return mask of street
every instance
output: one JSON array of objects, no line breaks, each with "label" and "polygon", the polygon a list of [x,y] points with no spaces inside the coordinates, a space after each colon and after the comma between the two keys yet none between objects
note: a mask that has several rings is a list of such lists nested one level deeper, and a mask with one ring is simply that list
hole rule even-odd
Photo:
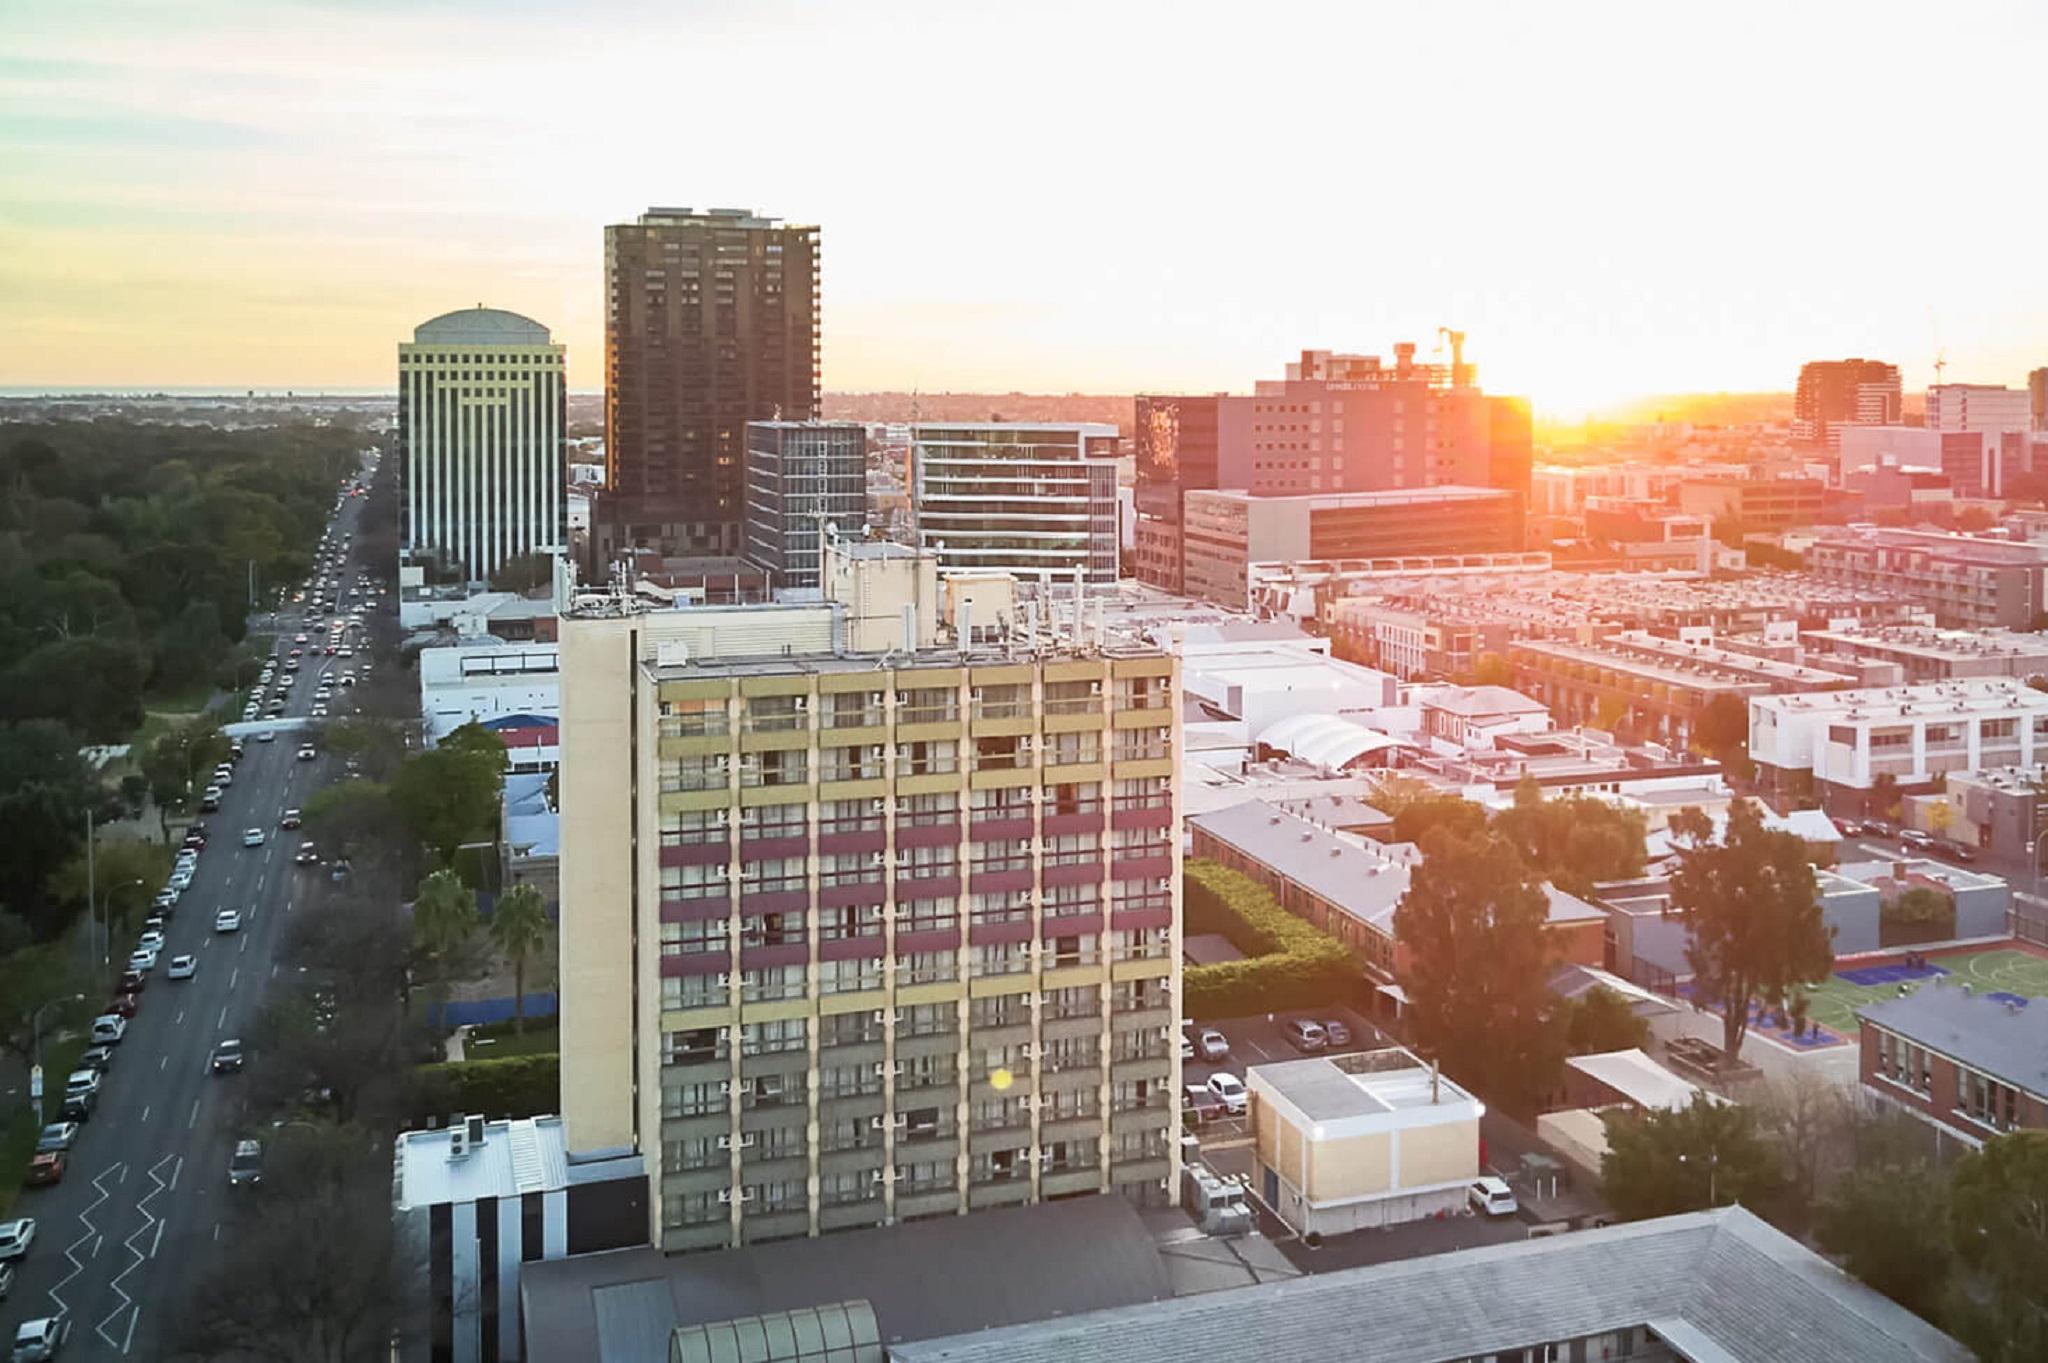
[{"label": "street", "polygon": [[[282,810],[302,807],[331,776],[331,760],[297,761],[300,735],[287,728],[271,743],[249,738],[218,812],[203,816],[210,835],[193,880],[164,929],[167,941],[106,1076],[97,1109],[80,1130],[61,1184],[24,1190],[12,1214],[36,1220],[36,1239],[0,1315],[8,1339],[21,1321],[61,1313],[73,1322],[65,1359],[155,1358],[166,1354],[179,1307],[211,1265],[218,1241],[233,1230],[228,1164],[237,1137],[264,1133],[242,1128],[242,1074],[212,1075],[209,1060],[216,1042],[245,1035],[278,971],[277,953],[295,913],[311,912],[326,872],[293,864],[302,833],[277,828]],[[314,703],[310,680],[292,688],[284,718],[303,718]],[[193,978],[169,980],[168,960],[189,953],[198,961]],[[216,933],[215,912],[226,907],[242,911],[240,932]],[[280,648],[288,653],[300,616],[277,616]],[[351,531],[361,505],[350,498],[334,523]],[[308,653],[305,672],[310,677],[335,660]],[[244,847],[243,831],[263,829],[263,846]],[[122,958],[133,943],[117,937],[111,953]],[[61,1092],[66,1076],[55,1072],[45,1080]]]}]

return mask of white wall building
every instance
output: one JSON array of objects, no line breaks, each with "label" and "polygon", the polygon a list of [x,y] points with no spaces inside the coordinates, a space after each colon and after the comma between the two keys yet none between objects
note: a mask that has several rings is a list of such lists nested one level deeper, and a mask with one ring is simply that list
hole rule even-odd
[{"label": "white wall building", "polygon": [[1935,430],[1996,432],[2029,430],[2032,424],[2031,399],[2028,390],[1989,385],[1959,384],[1930,385],[1926,393],[1925,427]]},{"label": "white wall building", "polygon": [[1030,584],[1049,572],[1056,581],[1070,582],[1077,567],[1091,584],[1110,585],[1118,579],[1119,507],[1116,427],[1098,423],[926,423],[911,427],[911,510],[920,545],[939,552],[942,571],[1005,571]]},{"label": "white wall building", "polygon": [[533,553],[560,553],[566,545],[564,345],[552,343],[547,327],[517,314],[481,306],[436,317],[416,328],[413,342],[399,344],[398,448],[402,562],[434,561],[480,583],[507,560]]},{"label": "white wall building", "polygon": [[486,725],[526,715],[551,722],[503,731],[515,767],[553,766],[559,757],[559,739],[544,730],[559,723],[561,707],[558,649],[554,643],[513,643],[489,637],[479,642],[421,649],[418,664],[424,742],[432,747],[461,725],[475,721]]},{"label": "white wall building", "polygon": [[1810,772],[1817,792],[1826,784],[1859,791],[1869,789],[1874,778],[1889,773],[1902,787],[1937,779],[1944,773],[2016,765],[2031,766],[2048,754],[2048,696],[2010,678],[1980,678],[1902,687],[1752,696],[1750,700],[1750,755],[1761,768],[1781,779],[1791,773]]}]

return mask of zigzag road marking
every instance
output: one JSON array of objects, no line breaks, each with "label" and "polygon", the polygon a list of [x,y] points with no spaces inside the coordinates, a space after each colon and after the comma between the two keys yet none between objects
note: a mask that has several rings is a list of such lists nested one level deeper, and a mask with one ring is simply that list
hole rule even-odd
[{"label": "zigzag road marking", "polygon": [[[123,1246],[132,1256],[131,1262],[112,1279],[110,1287],[122,1301],[96,1328],[96,1333],[125,1355],[131,1345],[139,1313],[133,1299],[122,1286],[123,1281],[148,1258],[153,1258],[161,1238],[163,1221],[149,1210],[149,1203],[159,1194],[174,1186],[182,1161],[178,1155],[166,1155],[147,1171],[153,1186],[135,1205],[145,1222],[123,1241]],[[108,1332],[108,1326],[119,1320],[125,1312],[129,1317],[124,1337],[118,1339]],[[137,1247],[137,1242],[145,1238],[150,1243],[147,1253]],[[168,1180],[163,1173],[166,1165],[173,1165]]]},{"label": "zigzag road marking", "polygon": [[94,1201],[78,1214],[85,1231],[64,1251],[71,1266],[70,1272],[50,1289],[49,1294],[59,1316],[69,1316],[70,1307],[61,1294],[61,1290],[84,1271],[85,1259],[80,1257],[78,1250],[84,1243],[97,1239],[99,1232],[88,1216],[111,1196],[103,1181],[113,1175],[118,1183],[125,1175],[125,1162],[118,1162],[93,1179],[93,1186],[98,1194]]}]

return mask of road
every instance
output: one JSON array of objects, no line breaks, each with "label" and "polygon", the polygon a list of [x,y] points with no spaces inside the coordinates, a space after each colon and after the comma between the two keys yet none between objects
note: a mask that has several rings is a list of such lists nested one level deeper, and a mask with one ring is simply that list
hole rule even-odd
[{"label": "road", "polygon": [[[275,956],[295,913],[306,912],[322,872],[292,862],[301,835],[276,828],[281,811],[303,805],[332,775],[329,760],[298,761],[296,735],[285,733],[272,743],[249,741],[218,812],[204,816],[212,839],[166,930],[167,944],[104,1082],[101,1101],[77,1139],[65,1179],[53,1188],[25,1189],[12,1214],[36,1219],[37,1238],[0,1313],[8,1341],[20,1321],[62,1312],[73,1320],[65,1361],[163,1356],[178,1304],[186,1300],[216,1256],[237,1191],[229,1188],[226,1167],[239,1132],[241,1075],[213,1076],[210,1055],[218,1040],[241,1036],[257,1014],[278,968]],[[314,702],[310,676],[289,693],[287,717],[304,717]],[[193,979],[171,982],[165,962],[187,952],[198,958]],[[240,933],[215,933],[214,912],[228,906],[243,911]],[[338,521],[351,534],[362,502],[349,499]],[[284,648],[302,625],[294,613],[279,618]],[[252,826],[266,831],[263,847],[244,848],[241,832]],[[309,654],[305,673],[319,673]]]}]

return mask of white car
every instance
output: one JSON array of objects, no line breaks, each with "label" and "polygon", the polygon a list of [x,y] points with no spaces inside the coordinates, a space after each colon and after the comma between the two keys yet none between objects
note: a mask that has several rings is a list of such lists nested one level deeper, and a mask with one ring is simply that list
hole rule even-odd
[{"label": "white car", "polygon": [[152,970],[157,962],[158,954],[154,949],[139,948],[128,957],[127,970],[146,973]]},{"label": "white car", "polygon": [[263,829],[253,827],[245,830],[242,841],[244,846],[250,848],[261,847],[265,841],[265,835]]},{"label": "white car", "polygon": [[267,729],[258,733],[256,736],[257,741],[261,743],[271,743],[275,741],[277,733],[273,730]]},{"label": "white car", "polygon": [[1468,1204],[1473,1211],[1490,1217],[1513,1215],[1519,1208],[1512,1190],[1504,1180],[1496,1176],[1483,1176],[1468,1186]]},{"label": "white car", "polygon": [[56,1316],[27,1320],[18,1327],[14,1337],[10,1363],[44,1363],[57,1357],[71,1331],[71,1322],[68,1317]]},{"label": "white car", "polygon": [[193,979],[196,971],[196,956],[189,954],[183,954],[172,958],[168,963],[167,978],[171,980]]},{"label": "white car", "polygon": [[241,916],[238,910],[232,909],[222,909],[217,912],[215,920],[215,929],[217,933],[226,933],[239,931],[242,925]]},{"label": "white car", "polygon": [[34,1241],[36,1233],[36,1223],[32,1217],[0,1222],[0,1261],[18,1259],[26,1254]]},{"label": "white car", "polygon": [[90,1035],[91,1041],[97,1045],[111,1045],[120,1043],[125,1035],[126,1019],[112,1013],[99,1016],[93,1022]]},{"label": "white car", "polygon": [[303,745],[297,750],[296,759],[300,761],[314,761],[318,754],[312,745]]},{"label": "white car", "polygon": [[1210,1076],[1207,1082],[1208,1089],[1224,1106],[1226,1112],[1232,1115],[1243,1114],[1247,1109],[1248,1099],[1246,1087],[1237,1076],[1227,1073],[1218,1073]]},{"label": "white car", "polygon": [[316,703],[310,708],[309,716],[316,719],[328,717],[329,712],[327,705]]},{"label": "white car", "polygon": [[166,939],[160,930],[151,929],[144,932],[138,942],[138,949],[160,952]]}]

